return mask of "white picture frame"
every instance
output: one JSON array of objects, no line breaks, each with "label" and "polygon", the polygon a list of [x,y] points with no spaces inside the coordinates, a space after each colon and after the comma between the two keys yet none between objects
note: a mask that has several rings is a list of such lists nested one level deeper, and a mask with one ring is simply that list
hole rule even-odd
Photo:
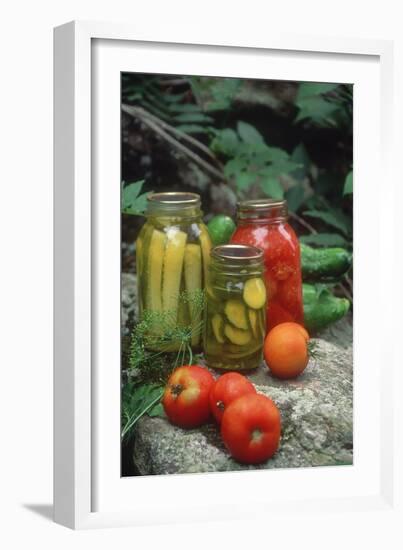
[{"label": "white picture frame", "polygon": [[[302,501],[312,510],[393,510],[394,458],[393,422],[394,403],[388,390],[397,358],[390,346],[384,346],[381,360],[381,345],[387,341],[386,326],[375,328],[369,317],[368,298],[372,296],[372,310],[387,316],[392,307],[386,289],[397,283],[391,270],[380,269],[382,257],[394,257],[393,226],[394,190],[392,172],[393,64],[393,42],[386,41],[272,34],[252,40],[239,37],[221,39],[206,32],[202,44],[183,32],[153,36],[152,31],[123,24],[72,22],[55,29],[54,47],[55,117],[55,252],[54,489],[55,521],[75,529],[98,527],[188,521],[250,517],[286,506],[295,514]],[[107,183],[116,180],[120,147],[116,82],[111,77],[123,70],[153,72],[262,76],[259,59],[269,56],[277,77],[299,80],[342,81],[345,74],[356,85],[355,104],[354,210],[355,256],[355,301],[358,307],[355,316],[354,444],[356,448],[353,467],[170,476],[121,478],[116,443],[120,441],[118,418],[120,360],[116,350],[121,332],[115,296],[119,283],[120,186]],[[382,162],[384,185],[382,203],[376,199],[376,182]],[[198,505],[181,501],[181,495],[190,489],[198,492]],[[219,507],[209,500],[212,490],[226,495]],[[365,114],[370,107],[378,110],[370,125]],[[155,496],[165,491],[171,495],[169,504]],[[117,375],[105,370],[105,362],[116,365]],[[374,431],[365,430],[363,419],[369,419]],[[270,476],[270,494],[261,491]],[[373,343],[369,350],[363,344],[366,340]],[[250,515],[245,511],[245,502],[249,502]],[[191,57],[194,69],[189,71]]]}]

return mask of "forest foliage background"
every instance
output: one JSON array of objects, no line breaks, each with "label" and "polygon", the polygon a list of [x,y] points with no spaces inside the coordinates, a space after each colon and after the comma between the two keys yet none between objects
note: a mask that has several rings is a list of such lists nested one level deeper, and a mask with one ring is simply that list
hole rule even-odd
[{"label": "forest foliage background", "polygon": [[[144,213],[147,192],[161,190],[188,190],[200,193],[207,221],[214,214],[221,212],[234,215],[237,199],[266,196],[287,199],[291,220],[302,242],[317,246],[343,246],[352,249],[353,86],[348,84],[251,80],[229,78],[136,74],[122,74],[122,162],[123,210],[128,214]],[[142,220],[133,221],[134,217],[127,217],[123,238],[129,242],[134,239]]]}]

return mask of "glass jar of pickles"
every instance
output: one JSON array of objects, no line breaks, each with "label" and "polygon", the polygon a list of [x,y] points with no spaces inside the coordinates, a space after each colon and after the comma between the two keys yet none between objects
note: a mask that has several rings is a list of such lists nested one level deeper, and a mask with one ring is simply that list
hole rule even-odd
[{"label": "glass jar of pickles", "polygon": [[204,348],[207,364],[213,368],[244,371],[258,367],[262,359],[262,351],[265,333],[266,289],[263,277],[263,254],[261,250],[252,246],[238,245],[222,245],[211,249],[211,260],[206,290],[206,312],[204,336]]},{"label": "glass jar of pickles", "polygon": [[[181,341],[175,341],[175,331],[178,327],[190,330],[191,346],[196,348],[201,344],[203,299],[203,294],[210,257],[211,241],[206,227],[202,221],[202,213],[200,207],[200,196],[194,193],[182,192],[162,192],[149,195],[146,214],[147,221],[142,228],[136,242],[136,255],[139,313],[140,319],[148,319],[150,326],[147,336],[150,348],[156,347],[160,351],[175,351],[180,349]],[[167,345],[163,346],[165,338]]]}]

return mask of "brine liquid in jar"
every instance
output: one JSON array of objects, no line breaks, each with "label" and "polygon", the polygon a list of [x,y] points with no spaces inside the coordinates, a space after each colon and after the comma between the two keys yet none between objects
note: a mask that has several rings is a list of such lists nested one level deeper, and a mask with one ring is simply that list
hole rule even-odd
[{"label": "brine liquid in jar", "polygon": [[300,250],[299,242],[293,229],[287,222],[287,205],[285,200],[259,199],[242,201],[238,205],[238,215],[237,228],[231,239],[231,243],[248,245],[258,247],[263,251],[265,267],[265,279],[268,297],[267,302],[267,332],[279,323],[292,321],[304,325],[303,310],[302,285]]},{"label": "brine liquid in jar", "polygon": [[222,245],[212,249],[206,292],[206,312],[204,336],[204,348],[206,361],[209,366],[217,369],[245,371],[257,368],[261,362],[265,330],[266,298],[266,289],[263,277],[263,256],[262,251],[254,247],[241,245]]}]

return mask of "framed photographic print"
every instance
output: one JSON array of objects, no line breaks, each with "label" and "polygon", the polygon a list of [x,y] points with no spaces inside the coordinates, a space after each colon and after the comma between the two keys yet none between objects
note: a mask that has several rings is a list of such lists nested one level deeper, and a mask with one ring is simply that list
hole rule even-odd
[{"label": "framed photographic print", "polygon": [[[393,271],[381,268],[393,247],[390,210],[393,206],[393,180],[391,176],[392,46],[390,42],[273,35],[268,38],[218,40],[207,35],[204,44],[195,44],[187,35],[155,37],[127,26],[95,23],[70,23],[55,29],[55,521],[74,528],[214,519],[253,518],[285,503],[291,510],[304,500],[314,509],[384,509],[393,505],[392,399],[385,391],[393,369],[393,351],[384,345],[387,330],[373,319],[386,318],[392,307],[385,290],[393,285]],[[380,202],[377,187],[381,173],[384,188]]]}]

